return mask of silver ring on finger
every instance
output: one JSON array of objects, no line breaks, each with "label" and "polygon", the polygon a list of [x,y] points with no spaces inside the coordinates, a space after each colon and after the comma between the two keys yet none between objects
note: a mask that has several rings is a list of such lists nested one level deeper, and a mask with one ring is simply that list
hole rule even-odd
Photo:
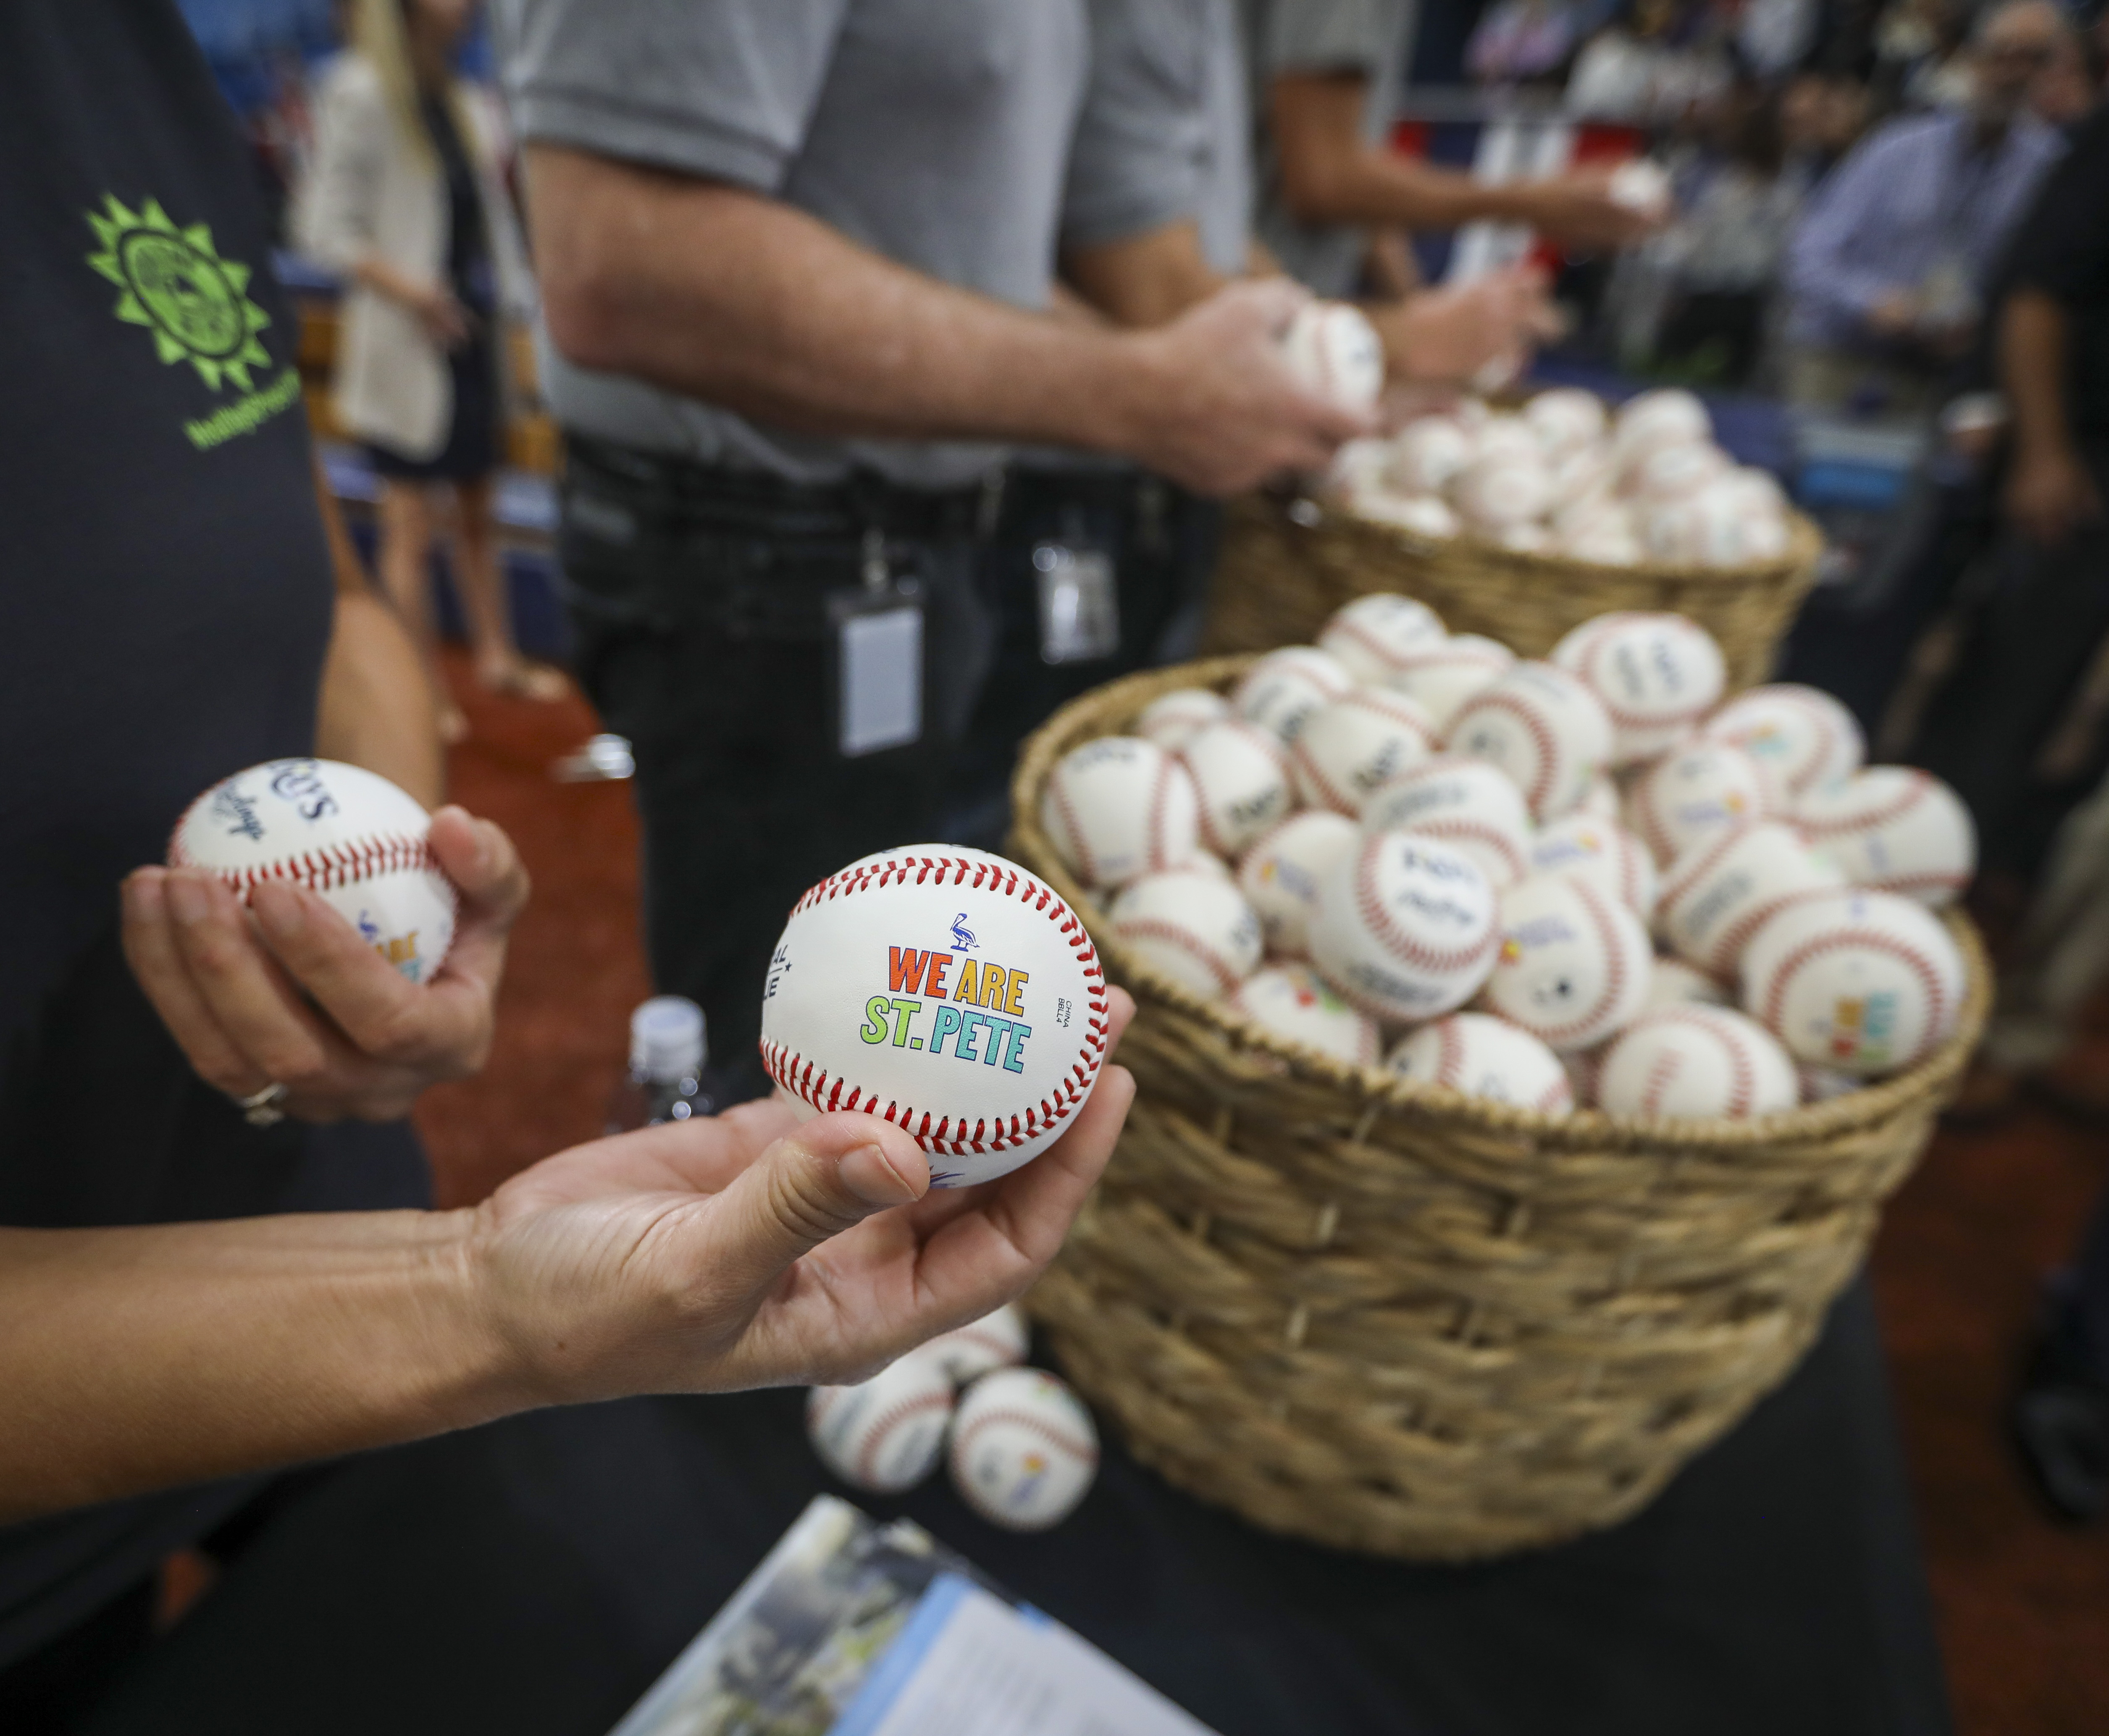
[{"label": "silver ring on finger", "polygon": [[273,1082],[251,1095],[233,1099],[246,1123],[253,1127],[267,1128],[278,1124],[285,1119],[285,1111],[281,1106],[290,1093],[285,1084]]}]

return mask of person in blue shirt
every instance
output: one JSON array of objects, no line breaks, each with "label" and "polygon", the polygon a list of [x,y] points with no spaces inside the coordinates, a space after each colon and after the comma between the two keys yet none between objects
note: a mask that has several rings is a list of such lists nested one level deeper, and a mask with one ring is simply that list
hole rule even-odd
[{"label": "person in blue shirt", "polygon": [[2070,26],[2050,0],[2012,0],[1981,16],[1971,52],[1973,93],[1968,109],[1894,119],[1865,139],[1814,193],[1789,250],[1786,396],[1797,403],[1913,411],[1929,408],[1943,377],[1973,341],[1981,315],[1984,285],[2043,176],[2063,151],[2062,137],[2027,107],[2030,85],[2070,37]]}]

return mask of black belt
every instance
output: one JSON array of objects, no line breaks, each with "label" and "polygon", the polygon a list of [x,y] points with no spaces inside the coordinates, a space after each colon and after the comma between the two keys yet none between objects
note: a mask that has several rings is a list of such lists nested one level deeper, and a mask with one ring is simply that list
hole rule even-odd
[{"label": "black belt", "polygon": [[901,486],[868,470],[857,470],[838,484],[802,484],[762,472],[734,469],[621,445],[576,433],[566,434],[568,477],[625,506],[657,516],[702,521],[729,533],[862,543],[870,533],[909,541],[938,541],[986,536],[1001,502],[1002,483],[1000,472],[979,483],[949,490],[920,490]]}]

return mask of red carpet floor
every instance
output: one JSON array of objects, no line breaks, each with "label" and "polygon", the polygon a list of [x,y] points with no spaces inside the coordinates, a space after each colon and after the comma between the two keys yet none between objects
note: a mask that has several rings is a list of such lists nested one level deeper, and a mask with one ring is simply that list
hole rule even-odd
[{"label": "red carpet floor", "polygon": [[[1876,1277],[1958,1720],[1962,1736],[2100,1736],[2109,1729],[2109,1530],[2075,1535],[2040,1517],[2012,1467],[1998,1422],[2010,1372],[2024,1337],[2040,1272],[2063,1257],[2095,1193],[2109,1180],[2109,1130],[2085,1131],[2047,1110],[2030,1109],[1991,1131],[1944,1131],[1890,1213],[1876,1255]],[[636,830],[626,784],[558,784],[548,768],[594,727],[583,703],[540,707],[472,693],[458,662],[451,668],[475,730],[453,763],[454,797],[510,830],[535,878],[535,899],[515,936],[492,1065],[478,1080],[431,1092],[418,1115],[449,1203],[470,1202],[537,1157],[594,1134],[623,1060],[628,1010],[648,991],[636,933]]]}]

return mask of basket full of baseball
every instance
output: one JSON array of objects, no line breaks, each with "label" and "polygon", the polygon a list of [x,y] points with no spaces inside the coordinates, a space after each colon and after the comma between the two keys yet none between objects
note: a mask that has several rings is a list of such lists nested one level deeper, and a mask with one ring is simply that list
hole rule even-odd
[{"label": "basket full of baseball", "polygon": [[1734,696],[1722,646],[1677,616],[1624,611],[1579,625],[1539,662],[1447,624],[1416,599],[1379,594],[1353,603],[1306,644],[1127,677],[1071,703],[1029,742],[1015,775],[1011,852],[1083,915],[1107,972],[1140,1006],[1120,1053],[1140,1087],[1118,1154],[1060,1256],[1029,1299],[1068,1377],[1139,1456],[1178,1485],[1282,1533],[1406,1558],[1467,1560],[1550,1544],[1632,1515],[1792,1371],[1865,1256],[1883,1202],[1912,1169],[1983,1025],[1988,975],[1973,930],[1951,906],[1975,860],[1967,813],[1935,780],[1901,768],[1863,768],[1853,720],[1820,693],[1781,685]]},{"label": "basket full of baseball", "polygon": [[1538,394],[1511,414],[1468,399],[1450,412],[1415,418],[1389,440],[1353,442],[1304,499],[1256,495],[1232,504],[1216,582],[1207,644],[1215,652],[1254,651],[1308,640],[1337,608],[1365,592],[1399,592],[1429,604],[1456,633],[1487,635],[1524,656],[1542,656],[1574,626],[1610,611],[1660,611],[1681,614],[1707,631],[1723,650],[1732,691],[1764,680],[1780,640],[1815,576],[1822,539],[1764,472],[1733,465],[1713,443],[1707,411],[1695,396],[1673,389],[1642,394],[1611,416],[1591,393],[1559,387]]}]

